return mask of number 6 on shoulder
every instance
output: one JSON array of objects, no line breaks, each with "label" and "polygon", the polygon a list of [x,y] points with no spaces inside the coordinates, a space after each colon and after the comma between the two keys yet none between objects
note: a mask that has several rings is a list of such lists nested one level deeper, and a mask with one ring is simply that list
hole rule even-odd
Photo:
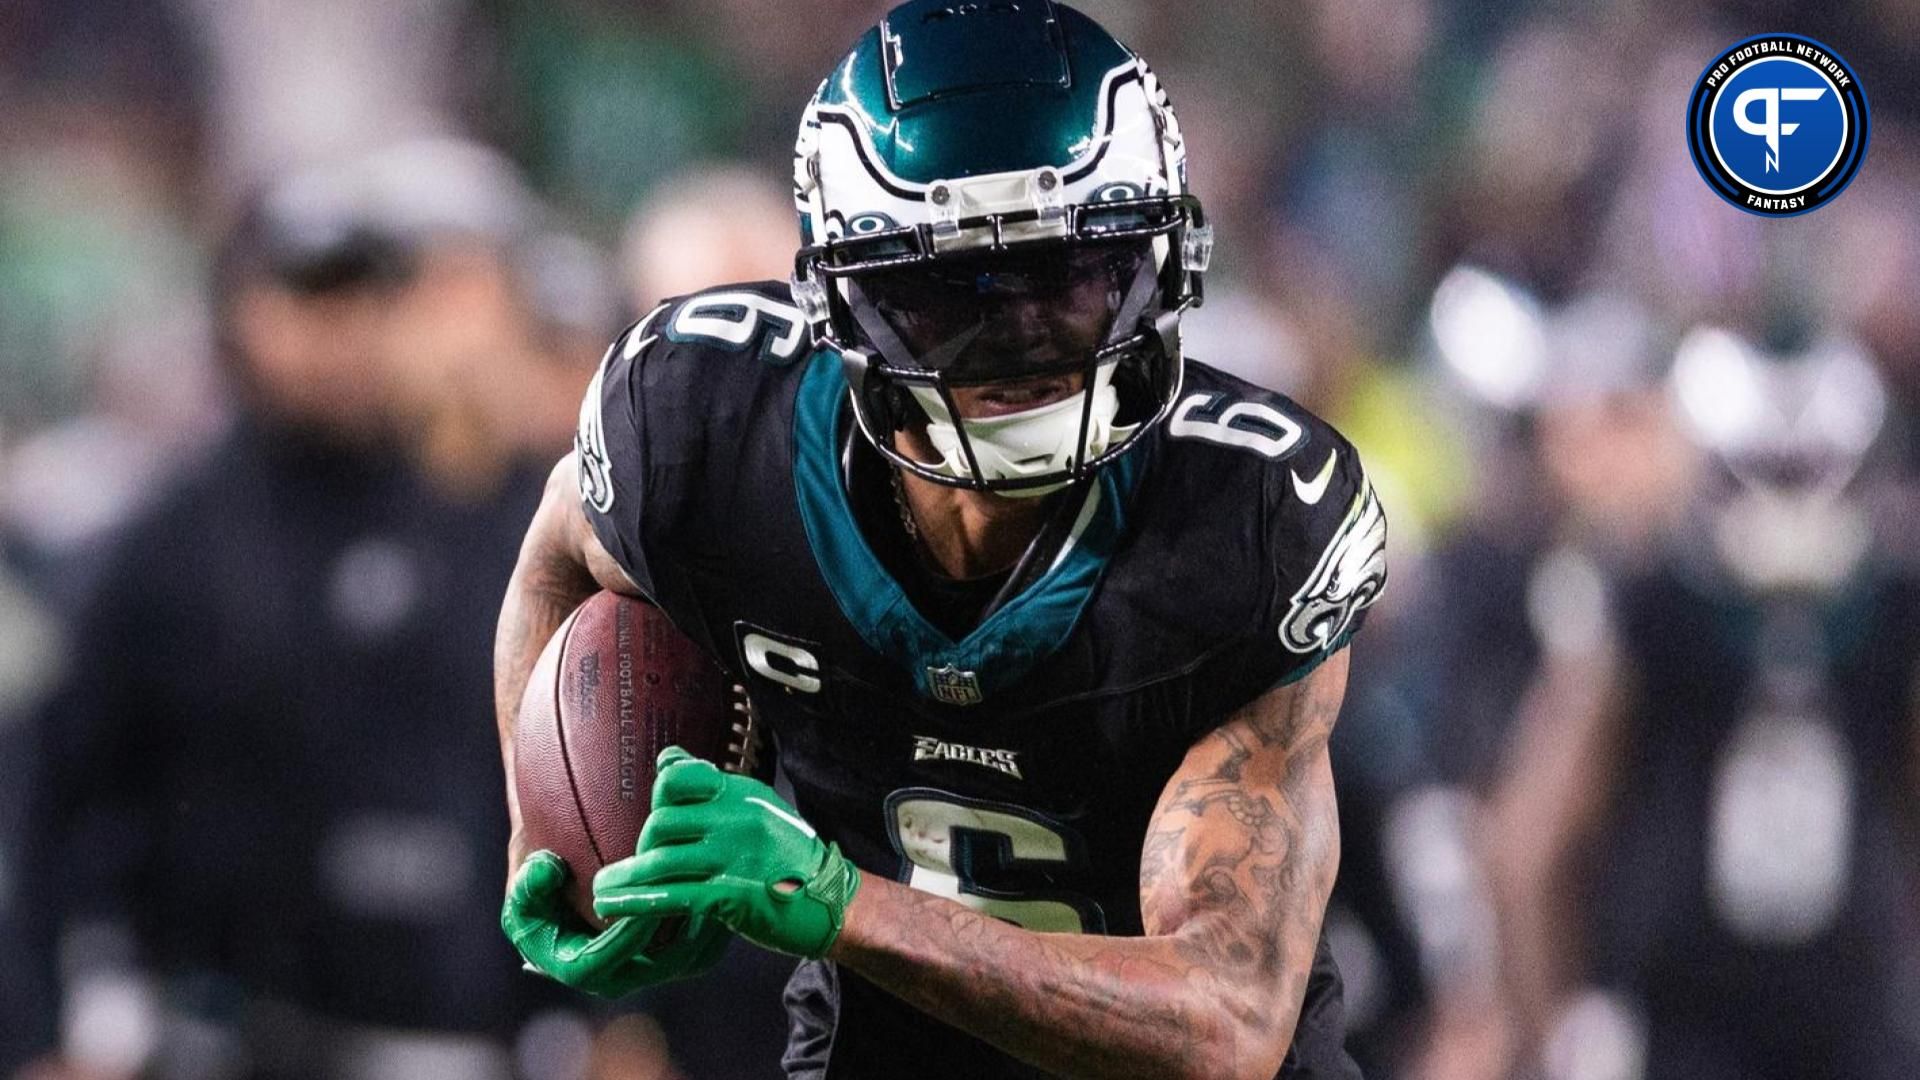
[{"label": "number 6 on shoulder", "polygon": [[1248,449],[1277,460],[1287,456],[1302,444],[1304,431],[1301,425],[1275,408],[1260,402],[1248,401],[1233,402],[1224,394],[1197,393],[1182,400],[1173,413],[1169,425],[1169,433],[1175,437],[1200,439],[1224,445]]}]

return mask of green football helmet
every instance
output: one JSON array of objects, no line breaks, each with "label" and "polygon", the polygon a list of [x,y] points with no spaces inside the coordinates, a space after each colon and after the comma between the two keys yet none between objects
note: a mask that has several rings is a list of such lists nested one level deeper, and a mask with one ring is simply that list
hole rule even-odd
[{"label": "green football helmet", "polygon": [[[1052,0],[911,0],[866,33],[823,83],[806,109],[796,146],[795,187],[803,244],[795,265],[794,294],[820,342],[841,354],[855,416],[864,435],[894,464],[935,482],[1014,495],[1045,494],[1091,476],[1167,417],[1181,383],[1180,318],[1200,301],[1213,238],[1198,200],[1188,192],[1183,140],[1168,99],[1147,64],[1088,17]],[[955,390],[1021,386],[984,415],[963,415]]]}]

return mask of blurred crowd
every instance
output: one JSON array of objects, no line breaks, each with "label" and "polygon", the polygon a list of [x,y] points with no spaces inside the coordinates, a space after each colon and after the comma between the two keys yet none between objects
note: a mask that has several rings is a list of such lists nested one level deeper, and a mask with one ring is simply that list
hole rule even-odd
[{"label": "blurred crowd", "polygon": [[[1188,354],[1287,392],[1338,424],[1361,449],[1393,523],[1394,581],[1360,641],[1336,749],[1346,854],[1329,921],[1357,1057],[1380,1080],[1761,1080],[1920,1077],[1920,13],[1913,0],[1535,3],[1524,0],[1082,0],[1154,64],[1181,111],[1196,186],[1221,234],[1208,305],[1189,320]],[[786,276],[796,241],[786,189],[793,125],[820,75],[886,4],[880,0],[13,0],[0,6],[0,902],[0,1075],[39,1080],[162,1078],[714,1078],[773,1075],[783,1035],[780,959],[738,947],[714,977],[603,1008],[523,975],[496,927],[506,824],[487,679],[492,619],[546,469],[567,449],[580,394],[609,335],[658,299],[721,282]],[[1806,217],[1765,221],[1720,202],[1692,170],[1681,129],[1685,95],[1715,49],[1772,30],[1811,34],[1851,61],[1874,106],[1870,158],[1845,197]]]}]

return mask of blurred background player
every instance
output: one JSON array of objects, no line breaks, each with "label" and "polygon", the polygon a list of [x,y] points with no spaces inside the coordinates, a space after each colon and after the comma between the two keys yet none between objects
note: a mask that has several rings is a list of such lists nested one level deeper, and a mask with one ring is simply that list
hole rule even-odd
[{"label": "blurred background player", "polygon": [[792,194],[771,178],[736,169],[699,168],[662,183],[629,217],[622,236],[620,264],[628,301],[634,311],[646,311],[661,298],[688,294],[718,281],[781,280],[792,271]]},{"label": "blurred background player", "polygon": [[1857,341],[1791,322],[1771,349],[1720,327],[1699,327],[1682,340],[1669,387],[1679,420],[1713,465],[1667,545],[1632,566],[1566,549],[1554,557],[1554,594],[1537,597],[1547,648],[1522,710],[1494,807],[1492,845],[1516,1018],[1553,1070],[1570,1071],[1583,1056],[1666,1077],[1900,1077],[1920,1065],[1902,1004],[1914,966],[1920,867],[1901,853],[1915,788],[1916,581],[1875,546],[1855,481],[1882,428],[1885,391]]},{"label": "blurred background player", "polygon": [[446,724],[485,675],[486,616],[511,564],[511,537],[539,494],[539,459],[565,443],[573,409],[541,406],[571,396],[592,355],[572,351],[579,325],[613,317],[606,270],[588,265],[591,311],[546,310],[515,278],[521,246],[542,240],[538,205],[503,161],[472,146],[409,145],[289,178],[266,191],[234,230],[216,267],[215,322],[236,404],[228,433],[106,546],[74,615],[70,639],[113,659],[108,665],[74,664],[28,725],[34,751],[17,874],[23,894],[46,898],[29,927],[39,963],[42,1038],[52,1006],[64,1007],[63,1057],[80,1075],[381,1076],[510,1077],[510,1042],[542,1001],[481,933],[491,913],[461,904],[458,884],[489,874],[499,809],[488,744]]}]

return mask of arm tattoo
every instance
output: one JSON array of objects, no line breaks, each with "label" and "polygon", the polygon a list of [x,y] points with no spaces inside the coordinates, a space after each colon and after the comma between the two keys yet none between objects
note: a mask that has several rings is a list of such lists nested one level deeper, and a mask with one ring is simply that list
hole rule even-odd
[{"label": "arm tattoo", "polygon": [[1176,782],[1164,793],[1142,850],[1142,913],[1147,934],[1174,933],[1185,960],[1216,971],[1235,972],[1279,995],[1280,1009],[1268,995],[1224,1003],[1253,1010],[1239,1018],[1252,1025],[1283,1021],[1290,1035],[1300,1009],[1338,859],[1338,825],[1325,749],[1344,692],[1344,671],[1338,680],[1307,679],[1282,703],[1252,708],[1197,744]]},{"label": "arm tattoo", "polygon": [[548,481],[547,492],[523,544],[505,596],[495,638],[494,671],[496,715],[503,740],[510,740],[521,697],[540,651],[567,616],[597,589],[568,520],[572,507],[559,500],[571,500],[571,480],[560,477],[565,461]]},{"label": "arm tattoo", "polygon": [[502,737],[511,738],[520,700],[539,654],[553,633],[572,611],[598,588],[579,566],[551,558],[532,564],[523,563],[515,572],[502,611],[496,635],[494,658],[495,707]]},{"label": "arm tattoo", "polygon": [[568,615],[598,588],[580,532],[589,528],[579,508],[570,455],[555,468],[523,545],[504,598],[494,646],[494,697],[512,833],[509,844],[509,873],[518,866],[524,853],[513,773],[513,740],[519,705],[541,650]]},{"label": "arm tattoo", "polygon": [[860,919],[874,927],[867,940],[854,944],[844,933],[834,957],[921,1010],[945,1020],[1025,1060],[1065,1077],[1123,1077],[1229,1075],[1201,1064],[1220,1060],[1214,1048],[1225,1044],[1229,1034],[1214,1001],[1228,987],[1212,973],[1190,967],[1165,946],[1149,939],[1030,933],[948,900],[869,876],[854,900]]},{"label": "arm tattoo", "polygon": [[1143,846],[1140,883],[1146,937],[1126,938],[1030,933],[950,901],[869,877],[863,882],[834,957],[901,998],[1040,1067],[1068,1076],[1273,1076],[1292,1040],[1338,859],[1338,835],[1325,746],[1345,688],[1346,658],[1341,653],[1303,682],[1265,696],[1196,744],[1163,795]]}]

